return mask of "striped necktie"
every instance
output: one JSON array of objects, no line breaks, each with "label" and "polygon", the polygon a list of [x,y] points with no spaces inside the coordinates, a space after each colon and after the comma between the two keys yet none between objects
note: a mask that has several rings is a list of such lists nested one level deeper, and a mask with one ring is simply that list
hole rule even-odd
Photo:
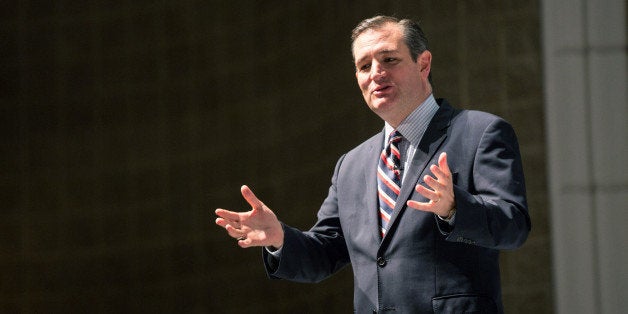
[{"label": "striped necktie", "polygon": [[402,139],[401,134],[397,131],[393,131],[389,137],[388,145],[383,150],[380,157],[377,173],[379,208],[381,228],[381,233],[382,237],[386,234],[389,221],[396,203],[400,190],[401,183],[400,160],[400,152],[397,145]]}]

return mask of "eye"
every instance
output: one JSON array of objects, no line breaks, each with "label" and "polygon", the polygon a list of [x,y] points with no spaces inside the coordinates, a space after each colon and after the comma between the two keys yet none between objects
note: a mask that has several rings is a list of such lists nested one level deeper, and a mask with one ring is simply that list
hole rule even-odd
[{"label": "eye", "polygon": [[370,63],[366,63],[359,67],[360,71],[366,71],[370,69],[371,65]]},{"label": "eye", "polygon": [[392,63],[396,61],[397,61],[397,59],[393,57],[388,57],[384,59],[384,62],[388,63]]}]

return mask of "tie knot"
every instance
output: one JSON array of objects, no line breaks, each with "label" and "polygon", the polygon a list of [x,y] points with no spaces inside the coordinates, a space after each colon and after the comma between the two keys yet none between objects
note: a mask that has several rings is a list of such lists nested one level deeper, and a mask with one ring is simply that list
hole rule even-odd
[{"label": "tie knot", "polygon": [[396,130],[392,132],[391,133],[389,136],[389,143],[397,143],[401,141],[403,137],[402,136],[399,132],[399,131]]},{"label": "tie knot", "polygon": [[390,135],[388,141],[388,145],[384,149],[382,153],[382,158],[385,162],[386,166],[396,175],[400,177],[399,169],[401,168],[401,161],[400,163],[401,154],[399,149],[398,144],[402,140],[402,136],[399,132],[395,130]]}]

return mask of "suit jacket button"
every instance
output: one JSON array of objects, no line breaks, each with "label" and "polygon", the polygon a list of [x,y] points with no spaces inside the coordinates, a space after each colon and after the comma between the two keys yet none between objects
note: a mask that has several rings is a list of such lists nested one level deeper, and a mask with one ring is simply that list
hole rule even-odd
[{"label": "suit jacket button", "polygon": [[383,267],[385,266],[387,262],[385,258],[383,257],[379,257],[378,256],[377,261],[378,266]]}]

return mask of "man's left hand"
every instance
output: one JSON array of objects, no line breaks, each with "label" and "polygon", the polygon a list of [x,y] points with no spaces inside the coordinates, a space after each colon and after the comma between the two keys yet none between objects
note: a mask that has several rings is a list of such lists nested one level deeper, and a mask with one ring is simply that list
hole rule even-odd
[{"label": "man's left hand", "polygon": [[415,209],[436,214],[443,218],[448,218],[455,207],[455,200],[454,196],[452,175],[447,162],[447,154],[444,152],[439,155],[438,161],[438,165],[430,165],[430,171],[435,177],[428,175],[424,176],[424,181],[427,186],[417,184],[415,190],[421,195],[430,200],[426,202],[419,202],[411,200],[407,202],[408,206]]}]

